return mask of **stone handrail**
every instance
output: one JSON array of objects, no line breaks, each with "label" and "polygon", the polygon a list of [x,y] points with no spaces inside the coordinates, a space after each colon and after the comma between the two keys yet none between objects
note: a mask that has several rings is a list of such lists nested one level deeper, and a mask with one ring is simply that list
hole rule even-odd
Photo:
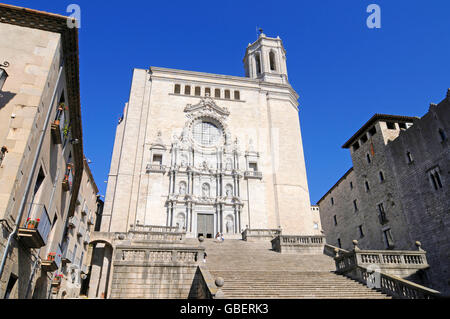
[{"label": "stone handrail", "polygon": [[353,271],[344,275],[358,281],[372,288],[376,288],[380,290],[384,293],[395,298],[404,299],[434,299],[442,297],[438,291],[417,284],[393,275],[391,275],[381,272],[372,272],[365,268],[357,265]]},{"label": "stone handrail", "polygon": [[214,299],[218,289],[214,282],[214,279],[208,270],[203,266],[199,266],[198,269],[199,273],[200,273],[202,285],[199,287],[201,292],[198,297],[204,299]]},{"label": "stone handrail", "polygon": [[242,233],[242,240],[246,240],[251,237],[256,238],[263,238],[272,239],[280,235],[281,235],[281,229],[252,229],[246,228]]},{"label": "stone handrail", "polygon": [[356,266],[361,266],[366,267],[369,265],[375,264],[383,268],[406,268],[425,269],[429,267],[426,257],[426,251],[388,251],[356,250],[348,252],[340,252],[337,257],[335,257],[337,271],[344,271],[349,268]]},{"label": "stone handrail", "polygon": [[325,244],[324,247],[324,254],[330,257],[335,257],[336,255],[336,251],[340,252],[338,253],[343,253],[348,252],[348,251],[341,248],[336,247],[329,244]]},{"label": "stone handrail", "polygon": [[141,232],[162,232],[160,233],[167,232],[179,232],[179,231],[178,227],[165,226],[149,225],[141,225],[137,224],[135,225],[131,225],[130,227],[130,231]]},{"label": "stone handrail", "polygon": [[163,247],[135,247],[120,246],[116,248],[115,261],[114,259],[115,264],[131,264],[138,263],[139,265],[146,264],[166,264],[189,265],[200,265],[200,262],[203,262],[204,253],[205,249],[200,247],[193,248],[185,247],[175,247],[171,248]]},{"label": "stone handrail", "polygon": [[273,250],[282,253],[289,252],[293,252],[307,254],[322,254],[324,249],[323,247],[325,243],[325,236],[321,235],[302,236],[290,235],[279,235],[271,241]]}]

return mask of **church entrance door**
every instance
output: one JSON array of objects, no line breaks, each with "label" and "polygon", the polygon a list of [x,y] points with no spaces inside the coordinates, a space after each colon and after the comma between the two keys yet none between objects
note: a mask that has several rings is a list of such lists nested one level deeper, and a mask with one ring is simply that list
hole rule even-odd
[{"label": "church entrance door", "polygon": [[214,215],[210,214],[198,214],[197,221],[197,230],[198,236],[203,236],[206,238],[213,238],[214,234]]}]

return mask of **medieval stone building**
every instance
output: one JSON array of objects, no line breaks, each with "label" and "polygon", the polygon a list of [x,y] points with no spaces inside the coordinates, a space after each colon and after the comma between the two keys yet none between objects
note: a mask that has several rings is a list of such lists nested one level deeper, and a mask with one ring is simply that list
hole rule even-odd
[{"label": "medieval stone building", "polygon": [[430,267],[427,274],[431,287],[449,295],[450,273],[449,245],[450,241],[450,181],[449,177],[450,150],[448,137],[450,133],[450,90],[446,98],[437,105],[432,104],[423,118],[376,114],[344,144],[343,148],[350,149],[353,166],[318,202],[322,224],[328,243],[346,249],[351,249],[353,240],[358,240],[360,247],[364,249],[413,250],[416,241],[420,241],[427,252]]}]

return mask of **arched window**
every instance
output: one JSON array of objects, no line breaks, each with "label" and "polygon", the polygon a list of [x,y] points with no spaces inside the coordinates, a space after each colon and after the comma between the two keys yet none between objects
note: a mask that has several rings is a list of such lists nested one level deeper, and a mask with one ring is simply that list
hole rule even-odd
[{"label": "arched window", "polygon": [[230,99],[230,90],[225,90],[225,99]]},{"label": "arched window", "polygon": [[276,69],[275,54],[272,50],[269,54],[270,68],[271,71],[275,71]]},{"label": "arched window", "polygon": [[257,53],[255,55],[255,61],[256,71],[258,75],[261,74],[261,64],[260,55],[261,54]]},{"label": "arched window", "polygon": [[185,95],[190,95],[191,93],[191,87],[188,85],[186,85],[185,88]]},{"label": "arched window", "polygon": [[181,90],[181,86],[179,84],[175,84],[174,91],[175,94],[180,94]]}]

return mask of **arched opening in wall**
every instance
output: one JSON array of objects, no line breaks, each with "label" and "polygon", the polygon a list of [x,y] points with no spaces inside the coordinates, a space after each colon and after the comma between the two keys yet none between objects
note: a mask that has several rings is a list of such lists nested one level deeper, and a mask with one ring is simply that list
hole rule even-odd
[{"label": "arched opening in wall", "polygon": [[211,89],[209,88],[205,88],[205,96],[211,96]]},{"label": "arched opening in wall", "polygon": [[261,54],[257,53],[255,55],[255,61],[256,71],[257,75],[261,74],[261,64],[260,55]]},{"label": "arched opening in wall", "polygon": [[180,84],[175,84],[174,91],[175,94],[180,94],[181,90],[181,88]]},{"label": "arched opening in wall", "polygon": [[234,99],[236,100],[240,100],[240,92],[238,91],[234,91]]},{"label": "arched opening in wall", "polygon": [[276,71],[276,69],[275,54],[272,50],[269,54],[270,68],[271,71]]},{"label": "arched opening in wall", "polygon": [[216,98],[220,98],[221,96],[221,94],[220,89],[215,89],[215,96]]},{"label": "arched opening in wall", "polygon": [[230,99],[230,90],[225,90],[224,95],[225,93],[225,99]]},{"label": "arched opening in wall", "polygon": [[194,92],[195,96],[200,96],[201,94],[201,87],[197,87],[199,86],[195,87],[195,94]]},{"label": "arched opening in wall", "polygon": [[191,87],[188,85],[186,85],[185,88],[185,93],[184,91],[185,95],[190,95],[191,93]]}]

